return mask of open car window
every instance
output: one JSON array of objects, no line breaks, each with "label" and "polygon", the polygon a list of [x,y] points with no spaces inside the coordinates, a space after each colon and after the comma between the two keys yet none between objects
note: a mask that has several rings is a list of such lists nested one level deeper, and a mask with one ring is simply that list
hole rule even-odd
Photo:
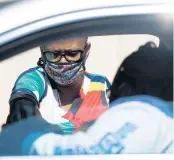
[{"label": "open car window", "polygon": [[[142,34],[137,35],[115,35],[105,36],[89,37],[88,43],[89,41],[91,44],[91,48],[89,57],[86,64],[86,68],[88,72],[100,74],[106,76],[111,83],[113,80],[116,73],[124,59],[131,54],[139,49],[140,46],[144,45],[148,42],[151,41],[155,43],[158,48],[160,42],[159,38],[155,36]],[[0,71],[4,76],[6,72],[8,74],[1,78],[1,88],[3,91],[0,95],[4,97],[1,102],[3,107],[1,114],[1,125],[5,123],[9,110],[9,106],[8,102],[11,91],[17,78],[21,73],[29,69],[37,66],[37,62],[41,55],[39,47],[26,51],[21,54],[1,62],[0,67]],[[106,62],[106,55],[109,55],[108,60]],[[109,65],[108,63],[109,60]],[[96,65],[97,62],[97,67]]]}]

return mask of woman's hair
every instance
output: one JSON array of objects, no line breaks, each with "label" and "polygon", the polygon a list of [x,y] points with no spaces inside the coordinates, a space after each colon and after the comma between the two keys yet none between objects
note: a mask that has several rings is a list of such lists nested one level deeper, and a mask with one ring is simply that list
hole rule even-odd
[{"label": "woman's hair", "polygon": [[153,44],[152,43],[154,42],[149,42],[143,46],[139,46],[141,47],[137,51],[133,53],[124,60],[115,76],[111,89],[111,91],[110,102],[111,102],[116,99],[121,97],[137,95],[149,95],[158,97],[168,101],[173,101],[173,59],[172,54],[169,53],[164,47],[164,46],[158,48]]}]

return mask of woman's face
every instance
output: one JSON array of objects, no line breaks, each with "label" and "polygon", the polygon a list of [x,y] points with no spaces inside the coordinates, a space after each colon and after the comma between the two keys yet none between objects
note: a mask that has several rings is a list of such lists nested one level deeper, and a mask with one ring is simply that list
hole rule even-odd
[{"label": "woman's face", "polygon": [[[80,60],[81,56],[82,52],[83,53],[86,42],[86,39],[82,38],[75,38],[73,39],[69,39],[55,42],[51,44],[50,44],[43,48],[43,53],[44,53],[46,58],[49,62],[56,63],[62,63],[75,62],[79,60]],[[63,57],[62,55],[63,52]]]}]

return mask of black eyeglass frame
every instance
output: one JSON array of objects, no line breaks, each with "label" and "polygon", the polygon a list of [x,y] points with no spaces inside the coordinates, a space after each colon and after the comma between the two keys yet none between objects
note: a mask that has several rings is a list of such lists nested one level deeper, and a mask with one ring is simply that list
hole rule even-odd
[{"label": "black eyeglass frame", "polygon": [[[84,58],[86,54],[87,48],[88,48],[87,45],[88,47],[87,43],[84,48],[84,50],[66,50],[54,51],[50,52],[50,50],[49,53],[55,53],[61,56],[59,61],[55,62],[53,62],[47,59],[46,54],[47,52],[48,54],[48,51],[45,51],[45,53],[42,49],[41,51],[45,60],[50,63],[53,64],[58,64],[62,58],[64,55],[64,57],[67,61],[69,63],[76,63],[81,62]],[[81,55],[80,56],[79,60],[75,61],[71,61],[67,59],[66,55],[70,54],[69,55],[69,56],[74,54],[72,53],[74,52],[79,53],[79,51]],[[59,64],[63,64],[65,63],[61,63]]]}]

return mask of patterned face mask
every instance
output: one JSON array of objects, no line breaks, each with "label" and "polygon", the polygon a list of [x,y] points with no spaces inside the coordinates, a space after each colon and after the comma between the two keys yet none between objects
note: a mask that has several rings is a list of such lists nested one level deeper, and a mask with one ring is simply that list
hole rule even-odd
[{"label": "patterned face mask", "polygon": [[73,83],[79,75],[82,75],[84,73],[83,64],[82,62],[70,64],[60,64],[62,65],[55,64],[51,64],[47,62],[46,62],[45,66],[45,70],[46,72],[49,76],[51,78],[58,84],[61,85],[67,85]]}]

